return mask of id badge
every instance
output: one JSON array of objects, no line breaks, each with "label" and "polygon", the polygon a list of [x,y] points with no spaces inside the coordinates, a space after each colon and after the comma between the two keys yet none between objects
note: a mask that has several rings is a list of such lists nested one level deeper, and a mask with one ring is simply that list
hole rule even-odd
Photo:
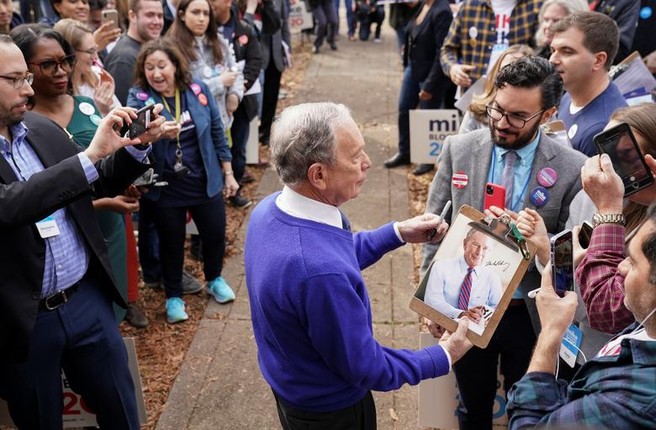
[{"label": "id badge", "polygon": [[40,237],[44,239],[60,235],[60,231],[58,227],[55,219],[53,215],[51,215],[36,223],[36,227],[37,227]]},{"label": "id badge", "polygon": [[582,343],[583,334],[580,328],[571,323],[561,343],[559,355],[570,367],[574,367],[581,343]]}]

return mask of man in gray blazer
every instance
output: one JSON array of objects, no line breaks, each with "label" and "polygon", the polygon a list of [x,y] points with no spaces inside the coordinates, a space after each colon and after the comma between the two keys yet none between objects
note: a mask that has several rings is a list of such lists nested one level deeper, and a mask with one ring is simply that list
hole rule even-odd
[{"label": "man in gray blazer", "polygon": [[[506,208],[516,212],[526,207],[535,208],[544,219],[549,234],[563,230],[569,214],[569,203],[581,188],[580,170],[586,158],[583,154],[557,143],[540,131],[540,125],[548,122],[555,112],[562,95],[562,80],[552,65],[546,60],[536,57],[526,57],[502,69],[495,82],[497,93],[493,102],[488,106],[489,128],[447,138],[438,160],[438,171],[431,185],[427,206],[427,212],[439,213],[448,200],[452,200],[454,211],[466,204],[482,211],[486,183],[507,184]],[[536,337],[530,314],[537,316],[534,303],[525,300],[527,292],[540,286],[539,276],[534,269],[528,272],[505,313],[487,348],[472,348],[454,367],[460,394],[458,413],[460,429],[492,429],[492,414],[497,382],[497,364],[500,356],[505,390],[522,377],[528,365]],[[435,254],[438,245],[424,245],[422,267],[422,273],[426,270]]]}]

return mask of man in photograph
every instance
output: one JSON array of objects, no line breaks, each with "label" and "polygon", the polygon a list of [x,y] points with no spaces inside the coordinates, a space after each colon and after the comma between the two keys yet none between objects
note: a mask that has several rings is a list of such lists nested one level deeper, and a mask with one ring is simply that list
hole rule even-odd
[{"label": "man in photograph", "polygon": [[424,302],[450,318],[456,319],[466,315],[473,322],[480,323],[483,317],[485,307],[496,308],[502,296],[502,286],[499,277],[492,271],[482,266],[485,258],[494,245],[494,239],[475,227],[471,227],[463,240],[463,246],[464,252],[462,256],[437,261],[433,264],[427,284]]}]

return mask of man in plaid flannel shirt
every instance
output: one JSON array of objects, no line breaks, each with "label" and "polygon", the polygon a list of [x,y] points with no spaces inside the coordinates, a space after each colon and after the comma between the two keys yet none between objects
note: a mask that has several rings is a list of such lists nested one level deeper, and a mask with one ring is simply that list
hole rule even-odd
[{"label": "man in plaid flannel shirt", "polygon": [[464,0],[450,27],[442,47],[440,58],[443,71],[456,85],[465,88],[487,73],[488,67],[493,65],[501,52],[511,45],[518,44],[533,44],[533,39],[538,27],[538,14],[543,0]]},{"label": "man in plaid flannel shirt", "polygon": [[537,302],[542,328],[527,374],[513,386],[508,396],[509,430],[532,428],[538,425],[542,428],[598,428],[639,429],[655,428],[656,402],[656,301],[656,205],[649,208],[645,221],[628,247],[627,257],[620,263],[618,269],[623,278],[624,302],[637,322],[632,324],[600,350],[596,357],[590,359],[580,369],[569,386],[564,381],[556,379],[558,358],[561,341],[573,318],[578,299],[574,292],[569,292],[561,299],[553,290],[549,266],[543,273],[542,287],[537,297]]}]

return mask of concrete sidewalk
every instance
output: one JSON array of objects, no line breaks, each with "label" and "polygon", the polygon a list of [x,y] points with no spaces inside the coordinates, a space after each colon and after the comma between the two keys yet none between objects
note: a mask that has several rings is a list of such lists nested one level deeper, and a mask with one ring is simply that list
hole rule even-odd
[{"label": "concrete sidewalk", "polygon": [[[237,255],[228,261],[223,273],[238,295],[234,303],[222,306],[211,301],[189,350],[180,373],[173,386],[156,429],[280,429],[272,392],[260,374],[257,362],[257,351],[251,325],[248,298],[244,280],[243,255]],[[333,101],[343,103],[350,107],[357,122],[361,125],[373,165],[361,196],[342,207],[356,231],[376,227],[388,221],[404,219],[409,216],[406,169],[386,170],[383,161],[396,150],[397,136],[396,118],[401,72],[394,34],[385,22],[382,43],[364,42],[349,42],[343,34],[334,53],[325,45],[319,55],[314,55],[304,81],[295,98],[295,102]],[[418,316],[407,307],[415,288],[411,285],[413,273],[412,248],[407,245],[387,256],[364,273],[372,303],[375,335],[381,344],[397,348],[416,348],[418,344]],[[375,394],[379,429],[417,429],[417,388],[407,386],[399,391]],[[281,187],[274,170],[269,168],[258,187],[258,200]]]}]

